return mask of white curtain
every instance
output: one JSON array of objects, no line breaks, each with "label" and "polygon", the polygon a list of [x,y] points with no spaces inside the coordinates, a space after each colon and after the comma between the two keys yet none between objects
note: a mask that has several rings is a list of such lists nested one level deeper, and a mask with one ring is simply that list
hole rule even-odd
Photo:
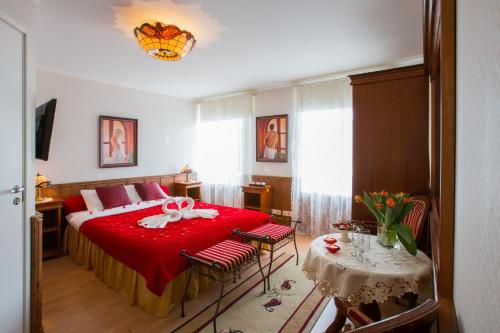
[{"label": "white curtain", "polygon": [[300,231],[313,235],[319,235],[328,232],[330,223],[351,218],[352,178],[352,89],[348,79],[342,79],[323,83],[310,84],[297,87],[296,92],[296,108],[291,118],[293,138],[291,147],[292,171],[292,218],[304,221],[300,226]]},{"label": "white curtain", "polygon": [[248,182],[250,176],[251,158],[251,123],[253,115],[253,96],[248,94],[234,96],[200,102],[198,106],[198,112],[196,154],[196,161],[195,165],[198,177],[203,183],[201,188],[203,201],[224,206],[243,207],[241,186]]}]

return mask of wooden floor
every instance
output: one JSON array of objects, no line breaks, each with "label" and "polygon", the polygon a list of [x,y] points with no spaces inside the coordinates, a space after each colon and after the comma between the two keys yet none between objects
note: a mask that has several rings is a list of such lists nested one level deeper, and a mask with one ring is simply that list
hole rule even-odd
[{"label": "wooden floor", "polygon": [[[128,304],[126,297],[108,287],[96,277],[92,271],[86,270],[84,266],[78,265],[70,257],[67,256],[53,260],[45,261],[43,265],[42,291],[43,295],[43,324],[46,333],[61,333],[84,332],[88,333],[121,332],[127,333],[150,332],[168,332],[166,326],[179,318],[179,309],[174,309],[170,317],[162,318],[154,316],[142,310],[137,306]],[[298,235],[297,242],[300,257],[304,257],[312,239],[308,236]],[[293,244],[285,246],[285,252],[294,253]],[[215,297],[208,289],[199,297]]]}]

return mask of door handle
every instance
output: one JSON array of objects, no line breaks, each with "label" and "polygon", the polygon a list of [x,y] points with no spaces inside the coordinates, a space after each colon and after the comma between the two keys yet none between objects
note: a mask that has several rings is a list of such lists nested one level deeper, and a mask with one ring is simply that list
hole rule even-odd
[{"label": "door handle", "polygon": [[13,194],[17,193],[20,193],[24,191],[25,189],[24,187],[17,185],[15,185],[11,191],[9,192]]}]

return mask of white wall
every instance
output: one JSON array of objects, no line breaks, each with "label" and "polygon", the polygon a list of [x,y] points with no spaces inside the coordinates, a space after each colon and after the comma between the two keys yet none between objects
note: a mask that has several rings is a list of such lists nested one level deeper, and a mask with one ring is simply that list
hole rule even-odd
[{"label": "white wall", "polygon": [[457,4],[457,125],[456,190],[454,300],[461,332],[500,332],[500,323],[498,316],[500,305],[500,200],[500,62],[500,2],[496,0],[459,0]]},{"label": "white wall", "polygon": [[35,0],[0,0],[0,11],[2,12],[17,23],[21,25],[25,28],[32,31],[35,25],[35,21],[36,9]]},{"label": "white wall", "polygon": [[[290,116],[294,107],[294,95],[292,87],[257,92],[255,99],[255,117],[272,115],[287,114]],[[256,162],[256,144],[255,135],[253,135],[252,150],[253,157],[252,174],[257,175],[283,176],[290,177],[292,176],[290,155],[287,163],[265,162]],[[289,118],[289,132],[288,137],[289,151],[290,153],[291,127]]]},{"label": "white wall", "polygon": [[[167,174],[178,172],[184,164],[192,162],[192,151],[195,123],[195,104],[191,101],[173,98],[167,96],[130,89],[43,70],[37,70],[37,105],[53,98],[58,99],[48,162],[36,160],[36,170],[51,179],[53,183],[59,183],[140,176]],[[98,115],[118,116],[138,119],[138,167],[104,168],[98,168]]]}]

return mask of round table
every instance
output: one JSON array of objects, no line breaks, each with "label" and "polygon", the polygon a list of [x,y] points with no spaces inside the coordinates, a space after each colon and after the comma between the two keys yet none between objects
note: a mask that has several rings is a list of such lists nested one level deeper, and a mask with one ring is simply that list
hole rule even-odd
[{"label": "round table", "polygon": [[336,254],[328,253],[324,240],[325,236],[332,236],[339,240],[340,233],[333,234],[320,236],[312,242],[303,265],[303,269],[307,278],[316,281],[323,296],[335,296],[347,298],[353,306],[363,303],[367,304],[374,301],[381,303],[387,300],[389,296],[400,297],[409,292],[425,297],[431,296],[432,290],[432,262],[423,252],[419,251],[416,256],[410,255],[403,247],[388,249],[377,243],[376,236],[370,236],[370,250],[365,255],[369,261],[361,262],[350,253],[355,249],[351,243],[336,242],[341,249]]}]

